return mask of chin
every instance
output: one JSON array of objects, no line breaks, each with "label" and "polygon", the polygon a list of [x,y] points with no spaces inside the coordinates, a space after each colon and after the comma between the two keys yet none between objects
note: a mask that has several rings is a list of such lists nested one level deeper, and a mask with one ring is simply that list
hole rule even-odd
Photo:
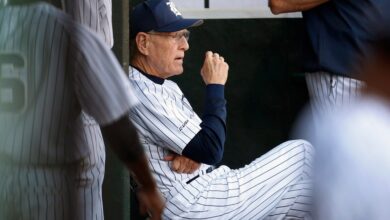
[{"label": "chin", "polygon": [[184,70],[183,66],[181,65],[170,65],[172,66],[168,66],[165,70],[164,68],[164,72],[168,75],[168,77],[182,74]]},{"label": "chin", "polygon": [[168,78],[173,76],[180,75],[184,72],[182,71],[170,71],[169,74],[168,72],[164,78]]},{"label": "chin", "polygon": [[172,72],[172,75],[181,75],[182,74],[184,70],[182,66],[181,68],[179,68]]}]

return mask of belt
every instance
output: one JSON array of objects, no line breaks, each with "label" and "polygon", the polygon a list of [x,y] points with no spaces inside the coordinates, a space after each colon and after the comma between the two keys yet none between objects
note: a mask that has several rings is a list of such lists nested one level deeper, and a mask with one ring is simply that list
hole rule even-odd
[{"label": "belt", "polygon": [[[188,184],[197,179],[200,175],[199,174],[195,176],[186,182],[186,184]],[[214,166],[210,166],[207,170],[206,168],[206,173],[208,173],[212,172],[215,168]]]}]

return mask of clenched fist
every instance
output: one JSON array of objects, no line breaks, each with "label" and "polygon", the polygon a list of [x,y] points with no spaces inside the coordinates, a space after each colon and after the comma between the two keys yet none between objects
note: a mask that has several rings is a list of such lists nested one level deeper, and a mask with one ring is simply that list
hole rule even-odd
[{"label": "clenched fist", "polygon": [[204,63],[202,68],[201,71],[202,78],[206,85],[211,84],[219,84],[223,85],[226,83],[227,79],[229,66],[228,65],[224,60],[224,58],[217,53],[214,53],[210,51],[207,51],[205,57]]}]

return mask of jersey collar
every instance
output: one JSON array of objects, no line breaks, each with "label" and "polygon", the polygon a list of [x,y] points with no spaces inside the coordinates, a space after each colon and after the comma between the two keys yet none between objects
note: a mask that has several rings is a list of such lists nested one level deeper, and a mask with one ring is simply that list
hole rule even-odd
[{"label": "jersey collar", "polygon": [[140,72],[142,74],[155,83],[161,85],[164,83],[165,79],[155,76],[149,74],[133,66],[130,66]]}]

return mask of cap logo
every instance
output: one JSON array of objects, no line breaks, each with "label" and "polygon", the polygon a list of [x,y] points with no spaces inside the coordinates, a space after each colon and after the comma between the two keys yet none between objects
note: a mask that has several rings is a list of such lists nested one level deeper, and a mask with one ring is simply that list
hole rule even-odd
[{"label": "cap logo", "polygon": [[181,14],[176,7],[174,3],[169,1],[170,2],[166,2],[166,3],[170,8],[171,11],[177,16],[181,16]]}]

